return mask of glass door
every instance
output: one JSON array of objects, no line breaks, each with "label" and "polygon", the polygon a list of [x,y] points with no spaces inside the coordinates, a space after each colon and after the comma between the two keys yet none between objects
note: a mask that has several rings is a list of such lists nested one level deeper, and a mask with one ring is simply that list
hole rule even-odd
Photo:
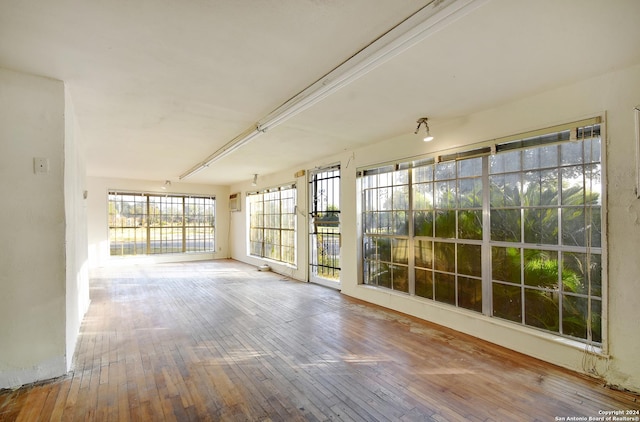
[{"label": "glass door", "polygon": [[310,228],[309,226],[310,240],[309,248],[310,254],[310,281],[316,283],[335,288],[340,288],[340,249],[341,245],[340,222],[340,165],[309,171]]}]

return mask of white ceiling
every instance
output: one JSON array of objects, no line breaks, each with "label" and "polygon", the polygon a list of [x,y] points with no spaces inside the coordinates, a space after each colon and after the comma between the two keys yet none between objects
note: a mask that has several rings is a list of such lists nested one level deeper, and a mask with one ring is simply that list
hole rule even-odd
[{"label": "white ceiling", "polygon": [[[404,0],[101,0],[0,0],[0,66],[66,81],[87,152],[88,175],[152,180],[173,180],[290,98],[430,1]],[[433,125],[518,98],[640,62],[640,0],[490,0],[477,9],[319,103],[194,176],[188,182],[225,184],[251,179],[253,173],[266,174],[413,131],[417,118],[427,115]]]}]

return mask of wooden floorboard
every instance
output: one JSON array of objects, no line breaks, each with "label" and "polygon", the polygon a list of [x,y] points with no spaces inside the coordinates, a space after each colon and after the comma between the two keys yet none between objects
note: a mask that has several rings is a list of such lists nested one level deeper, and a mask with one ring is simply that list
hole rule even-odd
[{"label": "wooden floorboard", "polygon": [[17,389],[0,391],[0,421],[419,421],[557,421],[563,418],[598,417],[600,410],[639,410],[637,395],[608,388],[600,382],[447,329],[361,302],[320,286],[294,281],[278,274],[256,271],[254,267],[228,260],[97,269],[91,274],[91,305],[82,325],[72,372],[65,377]]}]

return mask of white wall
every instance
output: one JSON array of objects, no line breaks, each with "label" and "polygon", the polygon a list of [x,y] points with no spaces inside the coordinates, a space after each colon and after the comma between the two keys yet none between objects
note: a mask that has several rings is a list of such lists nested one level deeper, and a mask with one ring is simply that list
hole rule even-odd
[{"label": "white wall", "polygon": [[[174,182],[166,190],[162,189],[165,181],[149,181],[93,177],[88,177],[88,245],[89,267],[92,268],[118,264],[169,262],[227,258],[229,254],[228,246],[229,242],[229,188],[225,186],[191,184]],[[131,191],[155,193],[166,193],[211,195],[216,198],[216,223],[215,241],[216,249],[215,253],[172,254],[126,257],[111,257],[109,253],[108,230],[108,194],[109,190],[124,191]]]},{"label": "white wall", "polygon": [[66,241],[66,342],[67,371],[71,369],[75,349],[82,320],[90,305],[88,267],[87,228],[87,204],[83,194],[86,190],[86,174],[84,152],[81,134],[76,121],[71,96],[66,88],[65,93],[65,107],[64,182],[66,229],[65,235]]},{"label": "white wall", "polygon": [[[65,336],[65,217],[64,186],[65,94],[63,82],[0,69],[0,197],[2,201],[0,208],[0,220],[3,226],[0,235],[0,388],[10,387],[64,374],[67,368]],[[46,157],[49,161],[49,172],[34,175],[33,157]]]},{"label": "white wall", "polygon": [[[337,162],[342,162],[341,223],[343,239],[341,254],[341,280],[343,293],[449,327],[564,367],[603,378],[608,383],[640,392],[640,360],[636,357],[640,346],[637,326],[640,297],[640,260],[637,255],[640,244],[640,202],[635,195],[635,148],[633,107],[640,104],[640,65],[576,83],[446,122],[432,121],[431,132],[438,138],[430,144],[421,143],[408,129],[408,134],[382,143],[302,166],[307,169]],[[358,284],[358,249],[356,199],[356,168],[387,161],[423,155],[432,155],[452,148],[600,115],[606,115],[606,155],[608,267],[608,339],[602,354],[585,354],[584,347],[535,330],[437,303]],[[231,214],[231,229],[234,235],[230,255],[235,259],[257,265],[263,261],[247,255],[246,236],[246,206],[241,212]],[[274,270],[300,280],[307,280],[306,263],[306,214],[298,216],[298,267],[293,269],[271,264]],[[292,182],[296,168],[261,177],[258,188]],[[306,181],[299,179],[299,207],[306,212]],[[230,187],[232,192],[241,191],[255,190],[248,182]]]}]

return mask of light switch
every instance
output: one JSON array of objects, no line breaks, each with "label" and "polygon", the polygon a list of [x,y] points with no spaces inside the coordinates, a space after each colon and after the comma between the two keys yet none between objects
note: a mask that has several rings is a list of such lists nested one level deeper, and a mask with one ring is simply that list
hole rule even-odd
[{"label": "light switch", "polygon": [[39,157],[35,157],[34,160],[34,173],[48,173],[49,171],[49,159],[47,158]]}]

